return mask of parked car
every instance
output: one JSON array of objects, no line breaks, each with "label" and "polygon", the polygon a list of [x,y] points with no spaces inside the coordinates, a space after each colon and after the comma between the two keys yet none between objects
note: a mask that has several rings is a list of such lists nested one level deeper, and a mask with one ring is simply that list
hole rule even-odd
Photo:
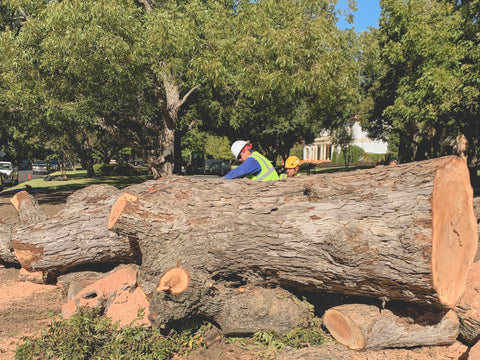
[{"label": "parked car", "polygon": [[37,174],[49,174],[50,172],[50,165],[48,161],[44,160],[38,160],[36,161],[35,161],[32,167],[32,171],[34,175]]},{"label": "parked car", "polygon": [[58,161],[51,160],[50,162],[49,160],[50,170],[51,171],[59,171],[60,169],[60,165]]},{"label": "parked car", "polygon": [[13,166],[11,162],[0,162],[0,172],[3,176],[3,184],[8,184],[12,186],[13,186],[19,183],[19,177],[18,168],[13,167]]},{"label": "parked car", "polygon": [[21,160],[19,164],[19,170],[30,170],[31,168],[31,163],[27,160]]},{"label": "parked car", "polygon": [[231,169],[231,165],[227,160],[223,159],[206,159],[205,162],[204,170],[204,174],[217,175],[223,176],[228,173]]}]

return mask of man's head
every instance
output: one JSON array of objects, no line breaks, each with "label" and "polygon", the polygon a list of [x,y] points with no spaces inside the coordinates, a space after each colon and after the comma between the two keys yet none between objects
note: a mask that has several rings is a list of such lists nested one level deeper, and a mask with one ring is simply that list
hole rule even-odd
[{"label": "man's head", "polygon": [[250,141],[238,140],[232,144],[231,151],[234,156],[238,161],[243,162],[250,156],[252,147],[250,143]]},{"label": "man's head", "polygon": [[300,160],[298,157],[294,156],[291,156],[287,158],[285,162],[285,167],[287,174],[288,178],[289,177],[295,176],[298,172],[300,167]]}]

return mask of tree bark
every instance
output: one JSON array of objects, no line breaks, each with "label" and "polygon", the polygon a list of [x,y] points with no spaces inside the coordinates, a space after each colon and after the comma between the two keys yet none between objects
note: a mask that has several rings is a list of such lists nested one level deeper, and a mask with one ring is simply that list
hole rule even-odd
[{"label": "tree bark", "polygon": [[478,342],[480,338],[480,262],[475,262],[472,267],[468,276],[466,290],[456,305],[453,309],[457,315],[460,321],[460,330],[459,339],[465,343],[471,346]]},{"label": "tree bark", "polygon": [[10,225],[0,224],[0,264],[12,265],[16,266],[20,264],[13,250],[11,239],[12,237],[12,229]]},{"label": "tree bark", "polygon": [[17,211],[19,216],[20,224],[26,224],[24,225],[34,224],[40,221],[46,220],[48,217],[47,213],[44,210],[38,203],[34,196],[33,196],[26,191],[20,191],[13,196],[10,201]]},{"label": "tree bark", "polygon": [[20,227],[12,233],[12,245],[16,255],[22,267],[29,271],[43,271],[45,280],[52,281],[59,275],[86,265],[93,266],[108,267],[127,262],[138,263],[141,257],[137,244],[127,237],[116,234],[107,230],[107,222],[111,207],[120,192],[115,187],[108,185],[95,185],[75,192],[68,198],[64,208],[53,218]]},{"label": "tree bark", "polygon": [[339,342],[354,350],[378,350],[388,348],[403,348],[419,346],[450,345],[455,342],[459,332],[459,321],[454,312],[450,311],[446,314],[427,312],[412,318],[412,316],[398,315],[387,309],[382,310],[375,306],[362,304],[348,304],[335,307],[326,311],[323,317],[323,323],[334,338]]},{"label": "tree bark", "polygon": [[217,281],[228,281],[238,284],[278,286],[297,291],[312,290],[418,303],[452,308],[465,289],[466,277],[477,249],[477,227],[472,204],[473,193],[466,165],[461,159],[452,156],[397,166],[379,166],[373,169],[295,178],[287,181],[257,182],[248,180],[202,179],[168,177],[152,183],[150,189],[135,193],[138,200],[122,202],[121,206],[112,208],[109,227],[119,235],[137,239],[143,256],[139,280],[146,294],[153,294],[161,275],[172,267],[183,266]]},{"label": "tree bark", "polygon": [[357,358],[353,356],[352,351],[343,346],[339,344],[332,345],[310,346],[305,348],[297,349],[288,347],[282,351],[279,355],[274,358],[276,360],[345,360],[356,360]]},{"label": "tree bark", "polygon": [[[20,224],[26,225],[33,224],[39,221],[45,220],[49,217],[35,198],[26,191],[20,191],[13,196],[10,200],[11,204],[15,207],[18,213]],[[20,264],[13,249],[12,242],[12,232],[13,230],[11,226],[3,225],[0,229],[0,262],[5,264],[18,266]]]},{"label": "tree bark", "polygon": [[[213,283],[206,274],[194,274],[182,268],[182,272],[193,278],[192,284],[180,293],[161,286],[165,276],[162,277],[159,286],[150,301],[149,314],[149,319],[152,324],[157,327],[164,325],[175,327],[175,324],[184,322],[187,318],[200,316],[213,320],[220,328],[225,335],[250,335],[259,331],[274,330],[281,334],[300,327],[307,327],[310,319],[310,310],[307,302],[301,301],[284,289],[278,288],[270,289],[249,286],[238,288],[229,288],[223,284]],[[172,268],[167,273],[175,271],[179,268]]]}]

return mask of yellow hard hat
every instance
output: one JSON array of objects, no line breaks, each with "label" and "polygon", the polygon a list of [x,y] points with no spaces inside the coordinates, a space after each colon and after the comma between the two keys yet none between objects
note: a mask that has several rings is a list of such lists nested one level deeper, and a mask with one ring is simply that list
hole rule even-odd
[{"label": "yellow hard hat", "polygon": [[298,157],[294,156],[291,156],[287,158],[285,162],[285,166],[284,167],[288,169],[292,169],[300,165],[300,160]]}]

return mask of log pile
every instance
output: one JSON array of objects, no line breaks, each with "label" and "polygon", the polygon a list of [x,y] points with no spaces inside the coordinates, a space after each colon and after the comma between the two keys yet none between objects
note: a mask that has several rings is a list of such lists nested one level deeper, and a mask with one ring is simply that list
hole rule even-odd
[{"label": "log pile", "polygon": [[[17,200],[19,212],[25,211],[21,226],[10,233],[11,244],[21,266],[30,271],[43,271],[51,282],[60,275],[88,265],[130,263],[141,264],[136,280],[149,302],[150,321],[156,326],[171,325],[191,317],[207,317],[220,326],[225,333],[241,335],[272,327],[280,332],[309,323],[309,307],[294,298],[305,296],[320,298],[326,294],[337,294],[339,298],[366,299],[361,303],[339,304],[323,313],[324,325],[339,342],[356,350],[452,344],[459,337],[463,314],[455,306],[466,290],[467,277],[477,251],[478,233],[468,169],[461,159],[453,156],[391,167],[381,166],[366,170],[310,176],[266,183],[247,180],[203,179],[172,176],[118,190],[107,186],[90,187],[76,192],[69,199],[63,211],[53,218],[46,219],[30,205],[30,211],[22,210],[22,204],[33,203],[25,193]],[[35,225],[28,222],[28,217],[37,219]]]}]

